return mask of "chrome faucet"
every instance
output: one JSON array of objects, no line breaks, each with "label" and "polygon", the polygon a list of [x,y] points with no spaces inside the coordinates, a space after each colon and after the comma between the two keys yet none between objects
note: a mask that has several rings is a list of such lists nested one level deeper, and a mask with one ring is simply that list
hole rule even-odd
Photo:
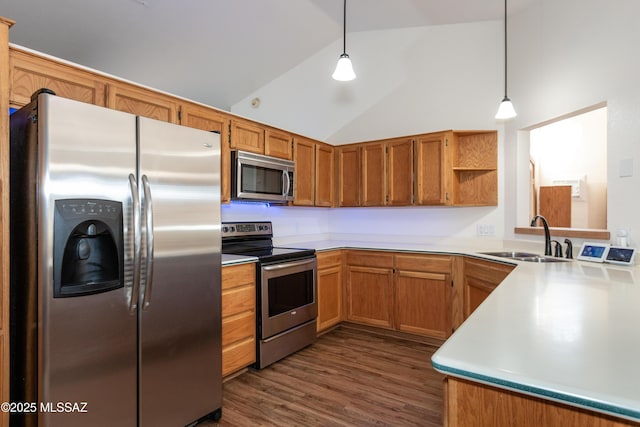
[{"label": "chrome faucet", "polygon": [[549,228],[547,220],[541,215],[536,215],[531,221],[530,225],[531,227],[535,226],[537,220],[539,219],[542,223],[544,228],[545,238],[545,256],[552,256],[551,240]]}]

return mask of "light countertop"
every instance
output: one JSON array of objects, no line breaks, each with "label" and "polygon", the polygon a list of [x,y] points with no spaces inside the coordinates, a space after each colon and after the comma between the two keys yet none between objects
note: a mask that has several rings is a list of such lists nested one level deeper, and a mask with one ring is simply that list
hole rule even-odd
[{"label": "light countertop", "polygon": [[[640,421],[640,268],[575,261],[556,263],[529,263],[508,260],[517,266],[433,356],[432,363],[436,369],[446,374],[472,380],[633,420]],[[300,242],[294,246],[312,248],[318,251],[343,248],[412,251],[472,255],[503,262],[507,260],[479,254],[478,250],[460,247],[379,242],[331,241]]]}]

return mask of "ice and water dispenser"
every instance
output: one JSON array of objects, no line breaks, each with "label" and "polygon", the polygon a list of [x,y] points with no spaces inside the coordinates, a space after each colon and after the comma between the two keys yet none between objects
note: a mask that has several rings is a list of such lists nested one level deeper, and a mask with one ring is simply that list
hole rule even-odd
[{"label": "ice and water dispenser", "polygon": [[65,199],[55,201],[54,226],[54,298],[80,296],[109,291],[124,286],[124,251],[122,202],[94,199]]}]

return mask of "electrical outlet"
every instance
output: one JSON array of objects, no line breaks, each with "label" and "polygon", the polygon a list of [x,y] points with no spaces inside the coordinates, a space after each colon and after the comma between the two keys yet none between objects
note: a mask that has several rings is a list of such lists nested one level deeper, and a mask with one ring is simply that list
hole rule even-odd
[{"label": "electrical outlet", "polygon": [[494,225],[490,224],[477,224],[477,235],[482,237],[493,236],[495,235],[495,229]]}]

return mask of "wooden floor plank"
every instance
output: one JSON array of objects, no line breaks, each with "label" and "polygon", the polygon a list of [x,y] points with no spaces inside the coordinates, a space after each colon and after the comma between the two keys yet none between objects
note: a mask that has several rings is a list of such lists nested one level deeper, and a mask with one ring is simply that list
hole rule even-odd
[{"label": "wooden floor plank", "polygon": [[243,426],[342,426],[442,426],[442,381],[444,376],[431,368],[430,358],[438,347],[342,326],[320,337],[316,343],[260,371],[251,370],[224,383],[222,418],[219,423],[206,423],[202,426],[238,427]]}]

